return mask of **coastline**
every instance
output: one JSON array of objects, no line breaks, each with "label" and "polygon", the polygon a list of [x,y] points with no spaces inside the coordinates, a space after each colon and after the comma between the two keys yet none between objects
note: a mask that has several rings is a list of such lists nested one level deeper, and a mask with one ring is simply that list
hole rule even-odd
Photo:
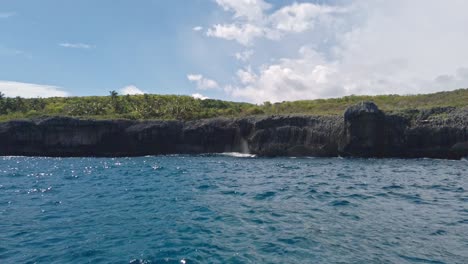
[{"label": "coastline", "polygon": [[177,154],[191,154],[236,152],[259,156],[287,156],[338,157],[417,158],[460,159],[468,156],[468,108],[439,108],[421,111],[414,110],[411,117],[400,114],[387,114],[379,110],[375,103],[363,102],[348,108],[342,116],[310,116],[306,115],[274,116],[257,116],[233,119],[223,118],[204,119],[193,121],[140,121],[118,120],[83,120],[66,117],[53,117],[45,119],[19,120],[0,123],[0,156],[95,157],[111,157]]}]

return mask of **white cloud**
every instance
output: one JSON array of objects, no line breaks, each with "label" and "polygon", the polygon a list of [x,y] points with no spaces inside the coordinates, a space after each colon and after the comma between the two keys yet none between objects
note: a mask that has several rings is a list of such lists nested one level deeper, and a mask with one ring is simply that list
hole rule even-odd
[{"label": "white cloud", "polygon": [[251,84],[255,83],[258,77],[255,73],[252,72],[251,67],[247,67],[244,71],[244,69],[239,69],[237,72],[237,76],[239,80],[242,84]]},{"label": "white cloud", "polygon": [[69,93],[65,91],[60,87],[56,86],[36,84],[18,82],[8,81],[0,81],[0,91],[8,97],[14,97],[18,96],[27,98],[31,98],[42,97],[42,98],[49,97],[62,97],[69,96]]},{"label": "white cloud", "polygon": [[337,74],[336,66],[330,64],[320,55],[313,51],[303,48],[300,57],[295,59],[281,59],[275,64],[265,65],[259,69],[258,74],[255,73],[249,68],[237,71],[237,75],[240,85],[233,88],[230,92],[231,96],[247,99],[256,103],[261,103],[265,101],[270,101],[274,102],[298,100],[310,98],[330,97],[337,93],[342,92],[336,84],[338,78]]},{"label": "white cloud", "polygon": [[217,0],[216,2],[226,11],[233,12],[234,14],[232,23],[222,24],[214,24],[207,32],[207,36],[220,38],[228,40],[234,40],[245,46],[252,45],[253,41],[258,38],[266,38],[272,40],[277,40],[288,33],[299,33],[313,28],[314,24],[320,21],[325,16],[329,14],[342,12],[346,9],[336,7],[309,3],[293,3],[292,5],[286,6],[270,14],[266,13],[272,6],[263,0]]},{"label": "white cloud", "polygon": [[146,93],[142,90],[133,85],[130,85],[125,87],[120,90],[120,94],[127,95],[141,95]]},{"label": "white cloud", "polygon": [[65,48],[82,49],[91,49],[95,47],[92,45],[81,43],[61,43],[58,45]]},{"label": "white cloud", "polygon": [[[333,6],[298,3],[282,6],[272,13],[267,9],[261,9],[264,15],[257,15],[252,19],[231,7],[224,9],[234,13],[231,24],[227,24],[226,28],[233,27],[230,34],[213,34],[213,36],[234,40],[244,45],[249,45],[259,53],[256,59],[262,58],[260,51],[267,54],[282,54],[281,60],[264,57],[265,61],[245,61],[245,65],[233,73],[235,82],[223,84],[225,92],[231,96],[255,102],[311,99],[343,96],[353,94],[408,94],[434,92],[468,87],[468,35],[466,29],[468,21],[465,10],[468,10],[468,1],[458,0],[439,1],[435,0],[404,0],[382,1],[350,0],[346,6]],[[246,36],[241,34],[246,24],[257,28],[257,33]],[[275,42],[267,41],[254,41],[259,38],[275,39]],[[297,51],[296,55],[290,55],[293,50]],[[215,25],[211,30],[217,30]]]},{"label": "white cloud", "polygon": [[332,13],[340,13],[345,11],[345,9],[331,6],[319,5],[314,4],[310,3],[293,3],[292,5],[284,7],[272,14],[269,18],[273,27],[284,32],[292,32],[299,33],[313,28],[314,24],[318,20],[323,16]]},{"label": "white cloud", "polygon": [[193,27],[192,30],[195,31],[199,31],[203,30],[203,27],[199,26],[195,26],[197,27]]},{"label": "white cloud", "polygon": [[204,77],[203,75],[199,74],[189,74],[188,76],[187,74],[187,79],[191,82],[192,82],[196,83],[197,87],[197,89],[204,90],[210,89],[214,89],[219,87],[218,83],[215,81]]},{"label": "white cloud", "polygon": [[220,6],[226,11],[234,12],[234,18],[247,20],[252,21],[257,21],[263,19],[264,13],[267,10],[271,8],[271,5],[263,0],[216,0],[216,3]]},{"label": "white cloud", "polygon": [[266,35],[270,36],[265,30],[264,28],[249,24],[238,25],[234,24],[218,24],[207,30],[207,36],[220,38],[228,40],[234,40],[238,42],[243,45],[250,45],[255,38],[261,37]]},{"label": "white cloud", "polygon": [[203,95],[199,93],[194,93],[196,94],[192,94],[192,97],[196,99],[204,100],[209,99],[209,97],[203,96]]},{"label": "white cloud", "polygon": [[454,74],[450,75],[445,75],[447,74],[437,76],[433,81],[427,84],[428,86],[432,86],[433,89],[437,90],[439,86],[451,87],[466,88],[468,87],[468,68],[459,68]]},{"label": "white cloud", "polygon": [[11,17],[16,15],[16,13],[14,12],[0,12],[0,19],[3,19]]},{"label": "white cloud", "polygon": [[246,50],[244,51],[235,53],[235,55],[234,55],[237,60],[245,62],[247,61],[253,56],[254,52],[253,50]]}]

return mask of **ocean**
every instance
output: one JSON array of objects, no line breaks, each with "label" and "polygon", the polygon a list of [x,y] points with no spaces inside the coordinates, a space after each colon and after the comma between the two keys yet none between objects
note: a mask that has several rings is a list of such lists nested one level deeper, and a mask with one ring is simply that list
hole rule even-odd
[{"label": "ocean", "polygon": [[0,158],[0,263],[312,263],[468,263],[468,161],[418,159],[268,158],[258,158],[247,155],[226,154],[222,155],[197,155],[152,156],[135,158],[54,158],[8,157]]}]

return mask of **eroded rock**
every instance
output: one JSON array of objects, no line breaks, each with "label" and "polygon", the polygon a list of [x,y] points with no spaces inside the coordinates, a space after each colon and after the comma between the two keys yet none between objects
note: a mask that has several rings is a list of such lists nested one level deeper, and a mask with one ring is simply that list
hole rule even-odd
[{"label": "eroded rock", "polygon": [[246,152],[263,156],[339,156],[372,157],[396,157],[409,158],[424,157],[457,159],[468,156],[468,108],[441,108],[430,110],[418,110],[408,111],[401,114],[384,114],[373,102],[364,102],[347,109],[343,116],[334,116],[322,117],[299,115],[289,116],[251,117],[237,119],[219,118],[185,122],[177,121],[136,121],[114,120],[80,120],[71,118],[59,117],[37,120],[0,122],[0,155],[57,156],[136,156],[180,153],[185,154],[232,152]]}]

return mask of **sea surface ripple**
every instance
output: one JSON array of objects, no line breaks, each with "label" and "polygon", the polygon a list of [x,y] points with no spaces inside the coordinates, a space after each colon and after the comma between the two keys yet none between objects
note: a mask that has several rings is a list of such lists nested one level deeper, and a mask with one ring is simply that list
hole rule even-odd
[{"label": "sea surface ripple", "polygon": [[50,158],[6,157],[0,158],[0,263],[351,263],[468,263],[468,161],[379,159],[303,158],[258,158],[246,156],[212,155],[190,156],[177,155],[133,158]]}]

